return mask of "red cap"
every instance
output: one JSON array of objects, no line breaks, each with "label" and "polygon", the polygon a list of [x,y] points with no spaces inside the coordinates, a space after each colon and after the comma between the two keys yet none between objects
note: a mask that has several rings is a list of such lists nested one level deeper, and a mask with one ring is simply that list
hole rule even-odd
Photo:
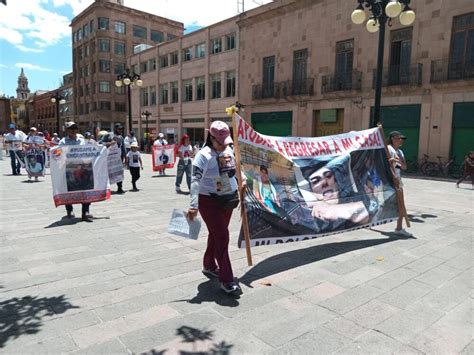
[{"label": "red cap", "polygon": [[229,127],[225,122],[219,121],[214,121],[211,125],[209,130],[211,135],[222,145],[227,145],[233,143],[233,141],[231,137],[230,136],[230,132]]}]

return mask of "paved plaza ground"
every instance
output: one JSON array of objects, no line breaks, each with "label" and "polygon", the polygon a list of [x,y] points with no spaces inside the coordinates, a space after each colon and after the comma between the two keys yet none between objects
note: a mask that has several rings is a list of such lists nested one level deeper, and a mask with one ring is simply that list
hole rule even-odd
[{"label": "paved plaza ground", "polygon": [[[473,192],[469,183],[456,190],[454,183],[405,178],[406,202],[412,225],[413,239],[399,239],[392,234],[394,223],[369,230],[361,230],[298,243],[253,248],[254,267],[247,267],[245,250],[236,248],[240,219],[236,211],[233,215],[230,252],[235,274],[240,280],[243,292],[239,299],[221,293],[217,280],[208,279],[200,272],[201,260],[207,241],[205,227],[197,241],[174,237],[166,232],[172,208],[188,206],[189,196],[174,193],[174,169],[169,169],[167,178],[151,172],[151,157],[145,154],[146,167],[138,184],[141,191],[112,196],[111,200],[91,205],[94,223],[64,220],[65,207],[54,208],[49,175],[37,183],[28,183],[26,176],[11,176],[9,159],[0,162],[0,353],[177,354],[240,354],[244,353],[339,354],[418,354],[473,354]],[[124,187],[131,188],[128,170]]]}]

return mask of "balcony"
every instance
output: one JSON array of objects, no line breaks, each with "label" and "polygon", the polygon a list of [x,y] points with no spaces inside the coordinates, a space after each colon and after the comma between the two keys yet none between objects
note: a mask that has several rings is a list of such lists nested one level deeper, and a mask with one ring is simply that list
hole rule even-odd
[{"label": "balcony", "polygon": [[311,96],[314,95],[314,78],[310,78],[300,81],[289,81],[275,82],[269,85],[263,85],[261,84],[253,85],[252,90],[252,97],[255,101],[257,99],[278,98],[282,98],[292,96],[307,95]]},{"label": "balcony", "polygon": [[474,79],[474,62],[458,63],[454,63],[446,59],[431,61],[431,73],[430,82],[432,83],[449,81],[456,80],[465,80]]},{"label": "balcony", "polygon": [[360,90],[361,88],[362,72],[355,70],[343,73],[334,75],[328,75],[322,76],[321,92],[324,93],[339,91]]},{"label": "balcony", "polygon": [[[422,82],[422,64],[418,63],[410,66],[391,66],[387,69],[383,70],[382,77],[382,86],[386,87],[389,86],[395,86],[399,85],[406,86],[421,86]],[[376,71],[374,68],[373,73],[373,88],[375,88],[376,76]]]}]

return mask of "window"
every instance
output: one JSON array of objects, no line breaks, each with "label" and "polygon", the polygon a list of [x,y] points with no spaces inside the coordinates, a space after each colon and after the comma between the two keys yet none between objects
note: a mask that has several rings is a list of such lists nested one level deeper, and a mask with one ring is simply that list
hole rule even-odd
[{"label": "window", "polygon": [[126,24],[123,22],[119,21],[115,21],[115,32],[121,34],[125,34],[126,32]]},{"label": "window", "polygon": [[79,86],[79,95],[80,97],[84,96],[84,91],[82,86]]},{"label": "window", "polygon": [[99,52],[110,52],[110,40],[108,39],[99,39],[98,42],[99,48]]},{"label": "window", "polygon": [[109,28],[109,19],[104,17],[99,17],[98,22],[98,29],[101,30],[108,30]]},{"label": "window", "polygon": [[125,42],[114,41],[114,53],[117,55],[124,56],[125,54],[125,50],[126,46]]},{"label": "window", "polygon": [[140,73],[144,73],[148,71],[148,62],[146,61],[142,62],[140,64]]},{"label": "window", "polygon": [[448,79],[455,79],[470,78],[474,77],[474,12],[460,16],[454,17],[453,22],[453,27],[451,41],[451,46],[448,71]]},{"label": "window", "polygon": [[77,37],[78,41],[82,39],[82,32],[83,34],[82,29],[81,27],[77,32]]},{"label": "window", "polygon": [[96,72],[96,62],[93,62],[91,65],[91,74],[95,74]]},{"label": "window", "polygon": [[121,102],[116,102],[115,105],[115,111],[122,112],[126,112],[126,104]]},{"label": "window", "polygon": [[[412,28],[406,28],[391,32],[391,37],[389,73],[389,85],[409,84],[410,78],[411,49],[412,45]],[[352,62],[351,64],[351,70],[352,68]]]},{"label": "window", "polygon": [[176,81],[171,83],[171,103],[178,103],[179,101],[179,88],[178,81]]},{"label": "window", "polygon": [[232,97],[236,95],[236,84],[235,71],[229,71],[227,72],[226,73],[226,97]]},{"label": "window", "polygon": [[234,49],[236,47],[235,44],[235,33],[231,33],[233,34],[226,35],[225,38],[225,43],[226,45],[225,49],[228,50]]},{"label": "window", "polygon": [[149,70],[152,71],[156,70],[156,58],[152,58],[154,59],[150,59],[148,65]]},{"label": "window", "polygon": [[89,65],[86,65],[84,68],[84,76],[86,77],[90,75],[90,69]]},{"label": "window", "polygon": [[110,61],[108,60],[99,60],[99,72],[106,73],[110,73]]},{"label": "window", "polygon": [[144,38],[142,39],[147,39],[147,29],[143,27],[135,25],[133,27],[133,36],[135,37]]},{"label": "window", "polygon": [[86,103],[85,106],[85,114],[89,114],[90,110],[90,106],[89,103]]},{"label": "window", "polygon": [[164,33],[160,31],[155,30],[151,30],[150,37],[151,40],[155,42],[163,42],[164,40]]},{"label": "window", "polygon": [[183,49],[183,61],[188,61],[192,59],[192,49],[191,47],[189,48]]},{"label": "window", "polygon": [[84,38],[88,37],[89,33],[89,25],[88,23],[84,25],[83,28],[83,36]]},{"label": "window", "polygon": [[178,51],[177,51],[170,53],[170,62],[171,64],[169,65],[174,65],[178,64],[179,60],[178,55]]},{"label": "window", "polygon": [[89,84],[86,84],[85,87],[85,94],[86,96],[90,94],[90,88]]},{"label": "window", "polygon": [[96,50],[95,43],[95,41],[91,41],[90,44],[90,52],[91,54],[95,54]]},{"label": "window", "polygon": [[90,20],[89,25],[90,34],[91,33],[95,32],[94,31],[94,20]]},{"label": "window", "polygon": [[167,35],[167,39],[168,41],[172,40],[177,37],[178,36],[176,36],[172,34],[168,33]]},{"label": "window", "polygon": [[164,55],[159,57],[159,62],[160,68],[163,68],[168,67],[168,55]]},{"label": "window", "polygon": [[79,60],[83,58],[83,54],[82,47],[78,47],[77,50],[77,56]]},{"label": "window", "polygon": [[114,74],[119,75],[125,72],[125,64],[123,63],[115,63],[114,68]]},{"label": "window", "polygon": [[96,83],[94,80],[92,83],[92,94],[96,94]]},{"label": "window", "polygon": [[115,87],[115,93],[119,95],[121,95],[125,94],[125,85],[119,86],[121,87],[118,87],[114,85]]},{"label": "window", "polygon": [[110,91],[110,82],[108,81],[99,81],[99,92],[102,93],[109,93]]},{"label": "window", "polygon": [[212,40],[211,41],[211,54],[216,54],[222,52],[222,40],[221,38],[217,38]]},{"label": "window", "polygon": [[143,106],[147,106],[149,105],[149,101],[148,88],[141,88],[140,91],[140,105]]},{"label": "window", "polygon": [[294,51],[293,58],[293,82],[292,93],[295,95],[299,94],[303,94],[304,90],[306,86],[307,74],[307,67],[308,51],[309,50],[305,49]]},{"label": "window", "polygon": [[155,106],[157,102],[156,87],[157,86],[151,86],[150,89],[150,104],[151,106]]},{"label": "window", "polygon": [[205,77],[203,76],[196,78],[196,100],[204,100],[205,98]]},{"label": "window", "polygon": [[89,45],[85,44],[87,45],[84,45],[84,57],[88,57],[90,53],[89,49]]},{"label": "window", "polygon": [[262,92],[262,98],[270,97],[274,97],[274,91],[275,69],[275,56],[263,57],[263,59]]},{"label": "window", "polygon": [[193,97],[193,93],[192,80],[184,80],[183,83],[183,92],[184,94],[183,101],[186,102],[192,101]]},{"label": "window", "polygon": [[202,43],[197,45],[196,44],[195,53],[196,58],[201,58],[205,56],[205,43]]},{"label": "window", "polygon": [[221,73],[211,74],[211,98],[213,99],[220,98],[221,96]]},{"label": "window", "polygon": [[159,86],[160,96],[160,104],[168,104],[168,84],[163,84]]},{"label": "window", "polygon": [[132,65],[132,69],[131,71],[138,74],[139,73],[138,69],[139,71],[139,66],[138,64],[134,64]]},{"label": "window", "polygon": [[110,111],[111,109],[111,102],[109,101],[99,101],[99,110],[103,110]]}]

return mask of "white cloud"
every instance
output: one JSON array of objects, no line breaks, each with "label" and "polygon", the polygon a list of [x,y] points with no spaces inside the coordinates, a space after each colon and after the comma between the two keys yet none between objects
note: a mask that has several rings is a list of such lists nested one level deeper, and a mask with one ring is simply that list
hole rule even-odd
[{"label": "white cloud", "polygon": [[4,64],[0,63],[0,67],[3,68],[9,68],[9,66]]},{"label": "white cloud", "polygon": [[21,45],[16,45],[16,49],[17,47],[20,51],[27,52],[40,53],[45,51],[42,49],[40,49],[28,47],[25,46],[20,44]]},{"label": "white cloud", "polygon": [[21,68],[32,70],[35,71],[52,71],[52,69],[47,68],[39,66],[39,65],[28,63],[15,63],[14,67]]}]

